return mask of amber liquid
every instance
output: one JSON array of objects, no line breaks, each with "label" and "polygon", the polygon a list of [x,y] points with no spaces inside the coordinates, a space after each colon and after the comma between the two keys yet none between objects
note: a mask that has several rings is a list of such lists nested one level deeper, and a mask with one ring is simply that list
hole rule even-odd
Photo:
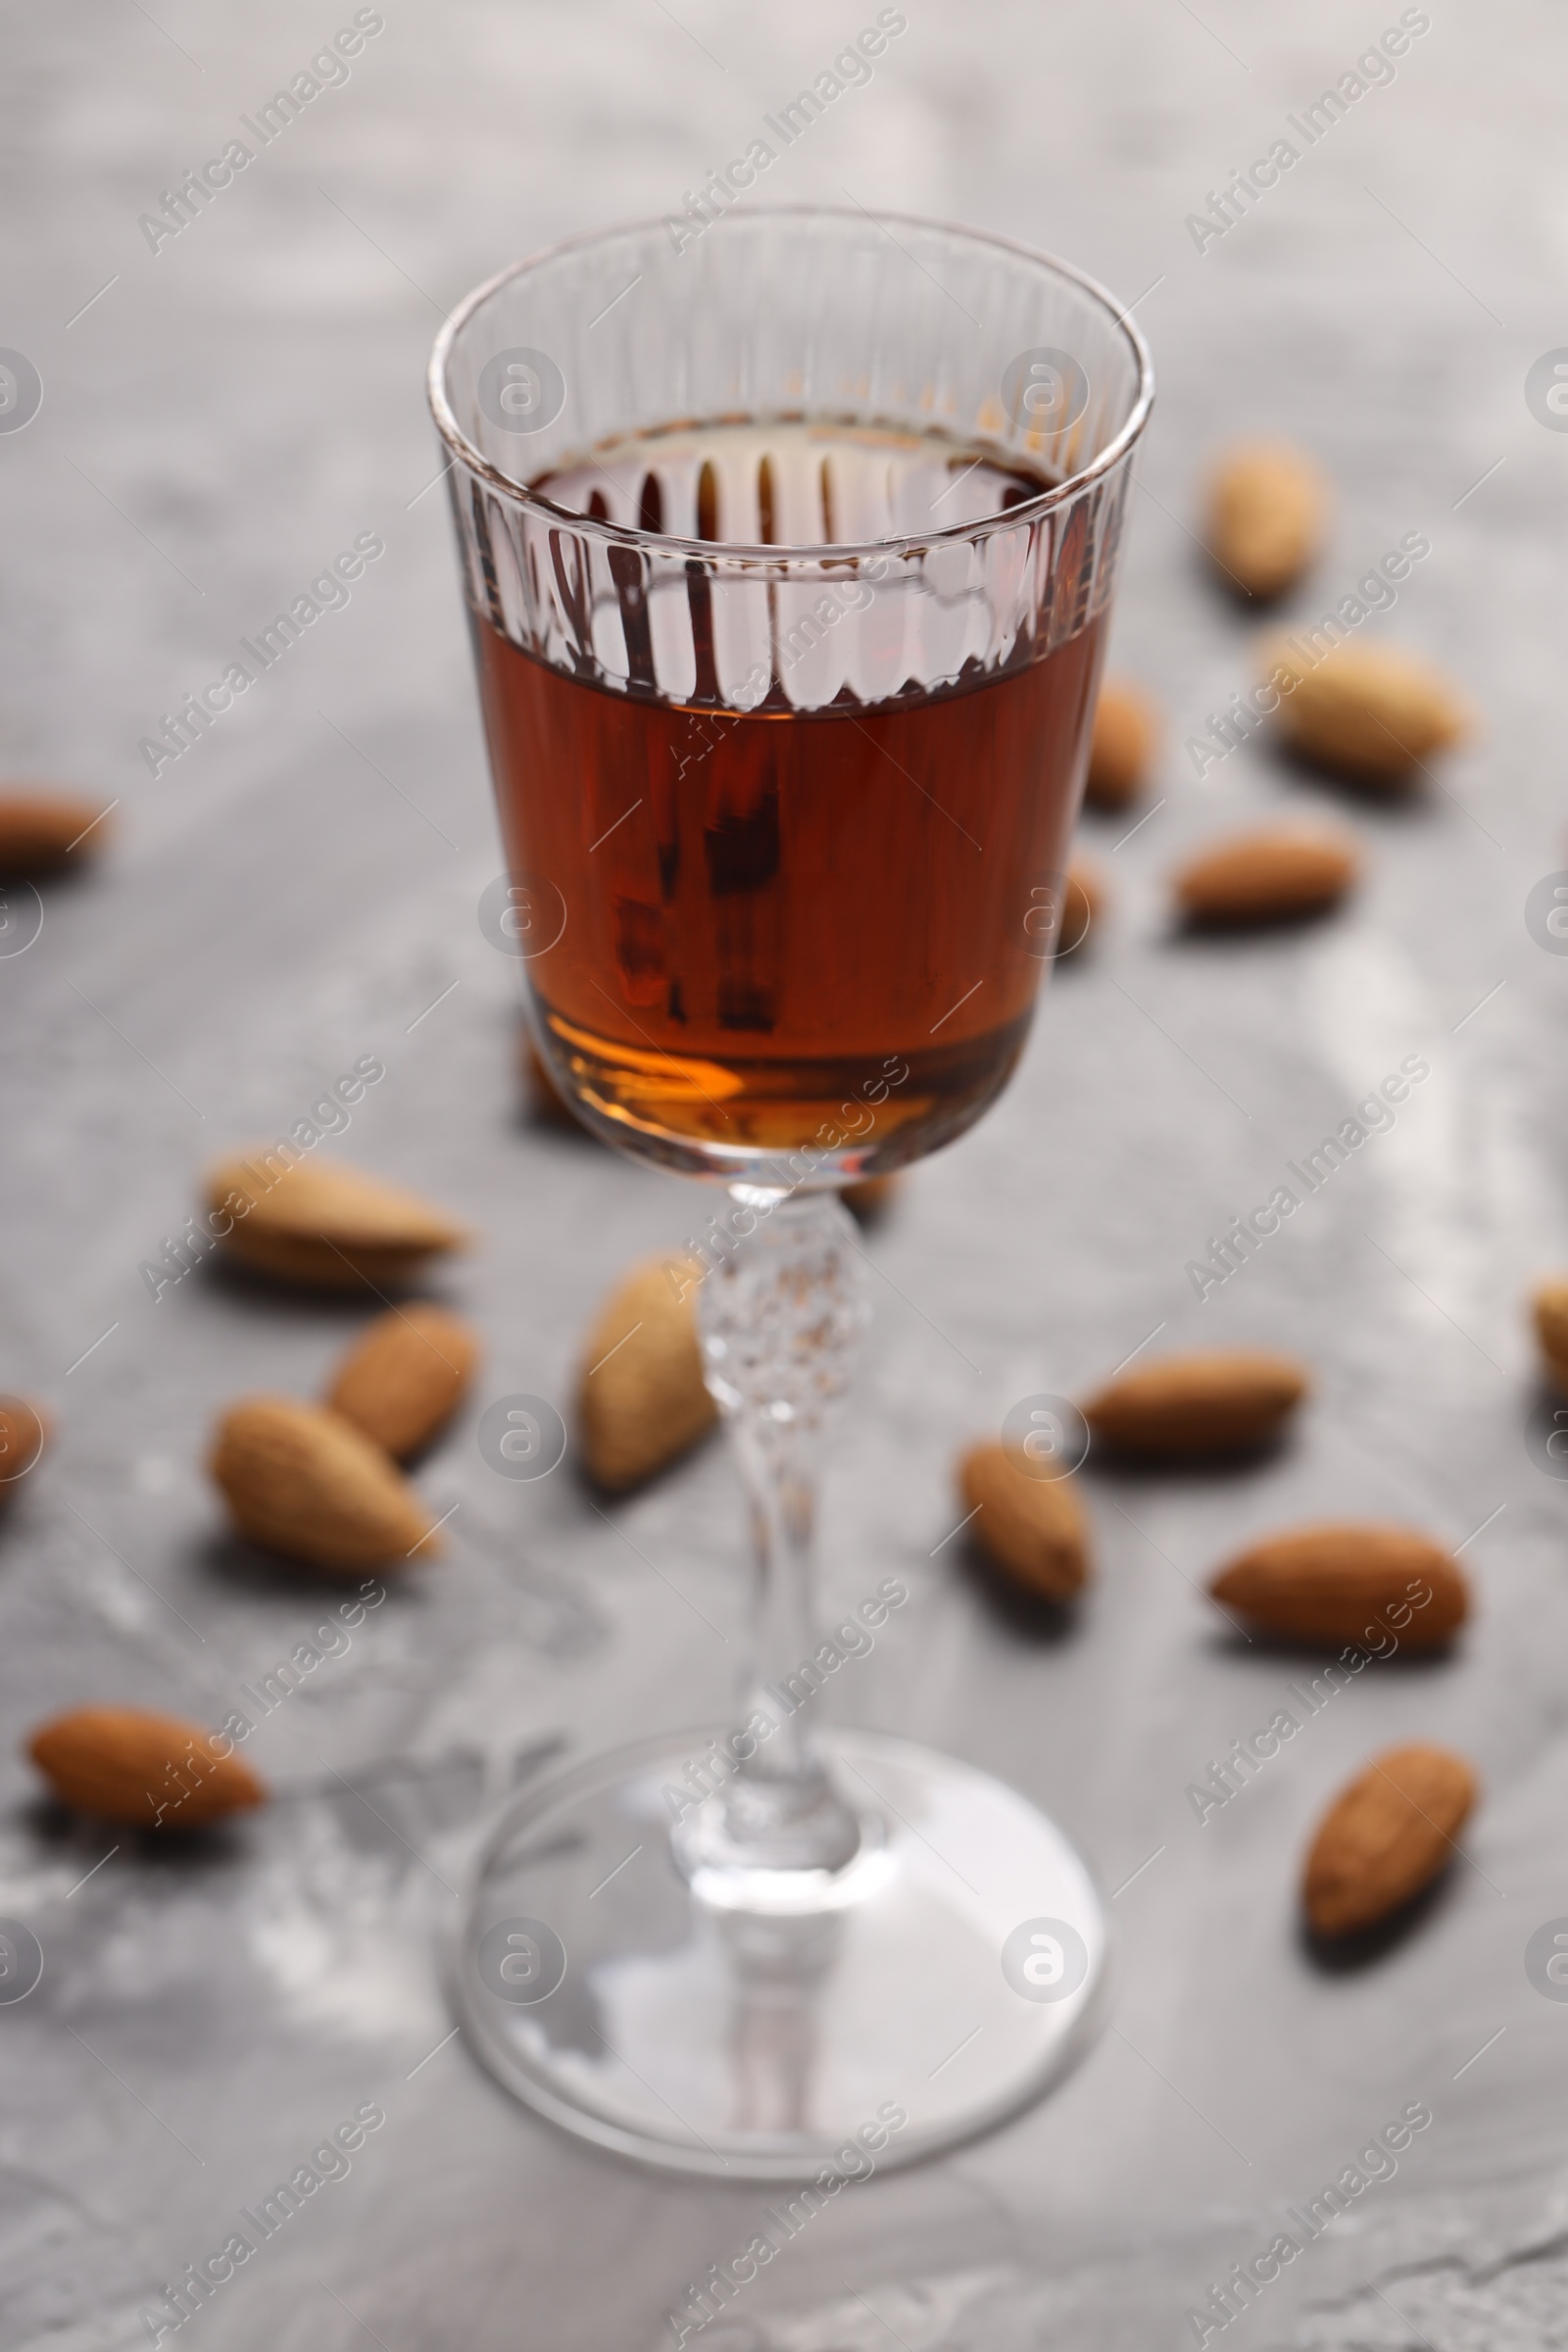
[{"label": "amber liquid", "polygon": [[[1098,682],[1101,625],[1094,620],[1042,660],[937,686],[911,676],[891,699],[790,710],[763,667],[760,709],[742,714],[587,684],[542,663],[475,615],[476,661],[510,867],[565,916],[558,942],[527,964],[542,1044],[563,1089],[630,1147],[686,1166],[810,1147],[847,1175],[897,1166],[962,1132],[1003,1087],[1021,1050],[1048,956]],[[532,485],[564,509],[673,534],[777,546],[858,542],[977,520],[1038,495],[1049,483],[948,440],[821,426],[727,424],[649,436]],[[691,613],[702,676],[704,611],[694,593]]]}]

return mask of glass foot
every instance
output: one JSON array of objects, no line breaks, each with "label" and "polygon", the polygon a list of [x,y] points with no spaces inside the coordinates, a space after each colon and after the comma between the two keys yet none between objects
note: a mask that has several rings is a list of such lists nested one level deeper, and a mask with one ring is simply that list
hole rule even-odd
[{"label": "glass foot", "polygon": [[804,2180],[826,2169],[843,2179],[916,2161],[997,2125],[1040,2096],[1089,2046],[1104,2009],[1108,1927],[1087,1869],[1059,1831],[1017,1793],[981,1771],[902,1740],[864,1733],[823,1733],[819,1748],[837,1788],[864,1825],[859,1854],[839,1872],[749,1874],[779,1885],[740,1890],[732,1874],[694,1867],[678,1822],[691,1769],[727,1732],[726,1727],[624,1749],[512,1801],[489,1838],[451,1959],[455,2004],[467,2042],[506,2088],[556,2123],[601,2145],[662,2167],[732,2180]]}]

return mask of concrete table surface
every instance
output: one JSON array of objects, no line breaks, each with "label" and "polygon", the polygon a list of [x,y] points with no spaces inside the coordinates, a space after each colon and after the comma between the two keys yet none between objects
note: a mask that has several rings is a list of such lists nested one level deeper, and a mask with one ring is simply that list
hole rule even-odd
[{"label": "concrete table surface", "polygon": [[[1223,2337],[1255,2346],[1527,2347],[1568,2340],[1568,2012],[1526,1979],[1528,1937],[1568,1908],[1568,1488],[1546,1475],[1524,1293],[1567,1252],[1562,1053],[1568,969],[1525,929],[1529,889],[1565,862],[1559,631],[1568,444],[1526,406],[1526,371],[1564,340],[1563,24],[1544,0],[1444,7],[1222,237],[1187,220],[1401,18],[1398,8],[907,0],[907,29],[776,167],[766,192],[961,217],[1070,256],[1138,304],[1163,382],[1136,499],[1112,655],[1167,710],[1155,808],[1139,830],[1085,821],[1108,893],[1101,936],[1061,969],[1013,1090],[974,1135],[919,1169],[871,1240],[878,1315],[829,1481],[827,1604],[902,1575],[912,1599],[832,1693],[845,1718],[928,1739],[1004,1774],[1058,1815],[1114,1895],[1121,1984],[1111,2032],[1054,2099],[952,2160],[846,2192],[705,2335],[727,2352],[1171,2348],[1197,2339],[1186,2314],[1410,2102],[1434,2122]],[[334,1149],[449,1203],[483,1240],[438,1286],[486,1335],[485,1392],[567,1393],[577,1335],[617,1269],[689,1229],[688,1193],[518,1115],[513,977],[474,920],[498,858],[422,365],[446,307],[503,262],[582,225],[672,208],[876,13],[697,0],[386,0],[383,27],[206,209],[154,251],[141,222],[356,12],[82,0],[9,19],[2,343],[38,368],[42,410],[0,443],[0,760],[118,803],[98,869],[46,897],[42,935],[2,962],[0,1383],[48,1399],[60,1439],[0,1528],[0,1910],[39,1936],[44,1981],[0,2020],[0,2339],[15,2352],[129,2352],[162,2293],[362,2105],[386,2121],[180,2331],[232,2352],[654,2347],[687,2285],[752,2236],[760,2192],[648,2176],[564,2139],[504,2100],[450,2034],[434,1954],[478,1822],[547,1738],[576,1756],[722,1708],[739,1626],[741,1508],[717,1447],[614,1508],[595,1509],[570,1476],[504,1486],[461,1424],[419,1477],[455,1536],[448,1563],[405,1584],[255,1737],[279,1802],[194,1852],[147,1851],[41,1811],[20,1740],[42,1715],[95,1697],[220,1718],[338,1598],[226,1540],[201,1463],[216,1406],[256,1386],[311,1393],[364,1308],[279,1297],[204,1269],[153,1300],[136,1270],[185,1215],[204,1160],[288,1126],[360,1055],[386,1063]],[[1342,798],[1250,745],[1197,777],[1185,745],[1252,674],[1259,626],[1216,591],[1192,539],[1202,467],[1230,435],[1298,436],[1338,485],[1332,545],[1284,621],[1327,611],[1406,532],[1432,548],[1366,635],[1414,646],[1452,671],[1481,715],[1471,745],[1396,807]],[[950,1544],[954,1450],[1032,1391],[1081,1392],[1158,1329],[1158,1348],[1252,1342],[1299,1350],[1318,1385],[1290,1447],[1243,1475],[1087,1479],[1101,1574],[1074,1626],[1050,1641],[1002,1610]],[[1226,1809],[1200,1824],[1186,1787],[1272,1713],[1297,1661],[1230,1637],[1194,1587],[1250,1535],[1301,1516],[1406,1518],[1466,1548],[1479,1615],[1450,1661],[1370,1668]],[[1298,1852],[1323,1802],[1369,1751],[1403,1737],[1437,1737],[1475,1758],[1487,1794],[1445,1892],[1413,1935],[1357,1972],[1316,1967],[1294,1926]],[[1238,946],[1174,938],[1165,876],[1189,846],[1268,811],[1332,815],[1364,844],[1366,885],[1334,921]],[[1200,1302],[1185,1264],[1408,1054],[1431,1076],[1240,1275]],[[386,551],[251,693],[155,779],[137,743],[360,533]]]}]

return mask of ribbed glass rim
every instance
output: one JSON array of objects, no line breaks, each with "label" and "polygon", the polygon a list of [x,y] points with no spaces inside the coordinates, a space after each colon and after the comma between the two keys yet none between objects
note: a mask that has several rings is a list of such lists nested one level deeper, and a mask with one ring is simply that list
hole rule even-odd
[{"label": "ribbed glass rim", "polygon": [[[436,337],[427,369],[427,395],[438,432],[458,463],[509,500],[574,530],[612,543],[662,551],[707,561],[731,560],[769,564],[850,562],[889,555],[906,555],[946,543],[965,542],[1029,523],[1072,499],[1091,483],[1113,472],[1138,440],[1152,406],[1154,383],[1152,356],[1128,310],[1098,280],[1072,265],[1008,237],[918,215],[802,203],[746,206],[744,217],[871,220],[959,237],[1003,251],[1072,281],[1102,306],[1128,343],[1136,366],[1136,394],[1128,418],[1100,455],[1057,485],[990,518],[869,542],[785,545],[699,539],[650,532],[562,507],[503,472],[484,457],[460,426],[447,395],[446,370],[453,345],[472,315],[509,281],[575,250],[661,227],[661,217],[641,217],[564,238],[509,266],[478,285],[454,309]],[[712,224],[721,231],[731,215]]]}]

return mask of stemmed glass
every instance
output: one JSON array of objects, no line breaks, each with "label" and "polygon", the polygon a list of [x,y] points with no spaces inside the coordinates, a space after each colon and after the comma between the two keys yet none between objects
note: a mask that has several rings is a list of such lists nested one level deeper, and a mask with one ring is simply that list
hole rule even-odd
[{"label": "stemmed glass", "polygon": [[491,2071],[532,2106],[596,2142],[667,2166],[734,2178],[837,2180],[949,2146],[1036,2097],[1084,2046],[1103,2002],[1106,1926],[1088,1872],[1056,1827],[1008,1788],[911,1742],[817,1725],[816,1690],[905,1591],[878,1577],[829,1644],[814,1626],[812,1554],[818,1449],[863,1317],[861,1258],[839,1195],[963,1133],[1008,1079],[1056,939],[1131,461],[1152,395],[1146,349],[1123,310],[1082,274],[998,238],[861,211],[745,208],[677,238],[658,220],[575,240],[502,273],[460,305],[433,350],[428,390],[444,443],[507,858],[511,928],[521,933],[537,1047],[585,1124],[623,1152],[708,1181],[706,1209],[668,1260],[672,1297],[694,1300],[705,1364],[747,1488],[754,1537],[753,1660],[732,1720],[599,1760],[511,1803],[485,1847],[453,1963],[459,2016]]}]

